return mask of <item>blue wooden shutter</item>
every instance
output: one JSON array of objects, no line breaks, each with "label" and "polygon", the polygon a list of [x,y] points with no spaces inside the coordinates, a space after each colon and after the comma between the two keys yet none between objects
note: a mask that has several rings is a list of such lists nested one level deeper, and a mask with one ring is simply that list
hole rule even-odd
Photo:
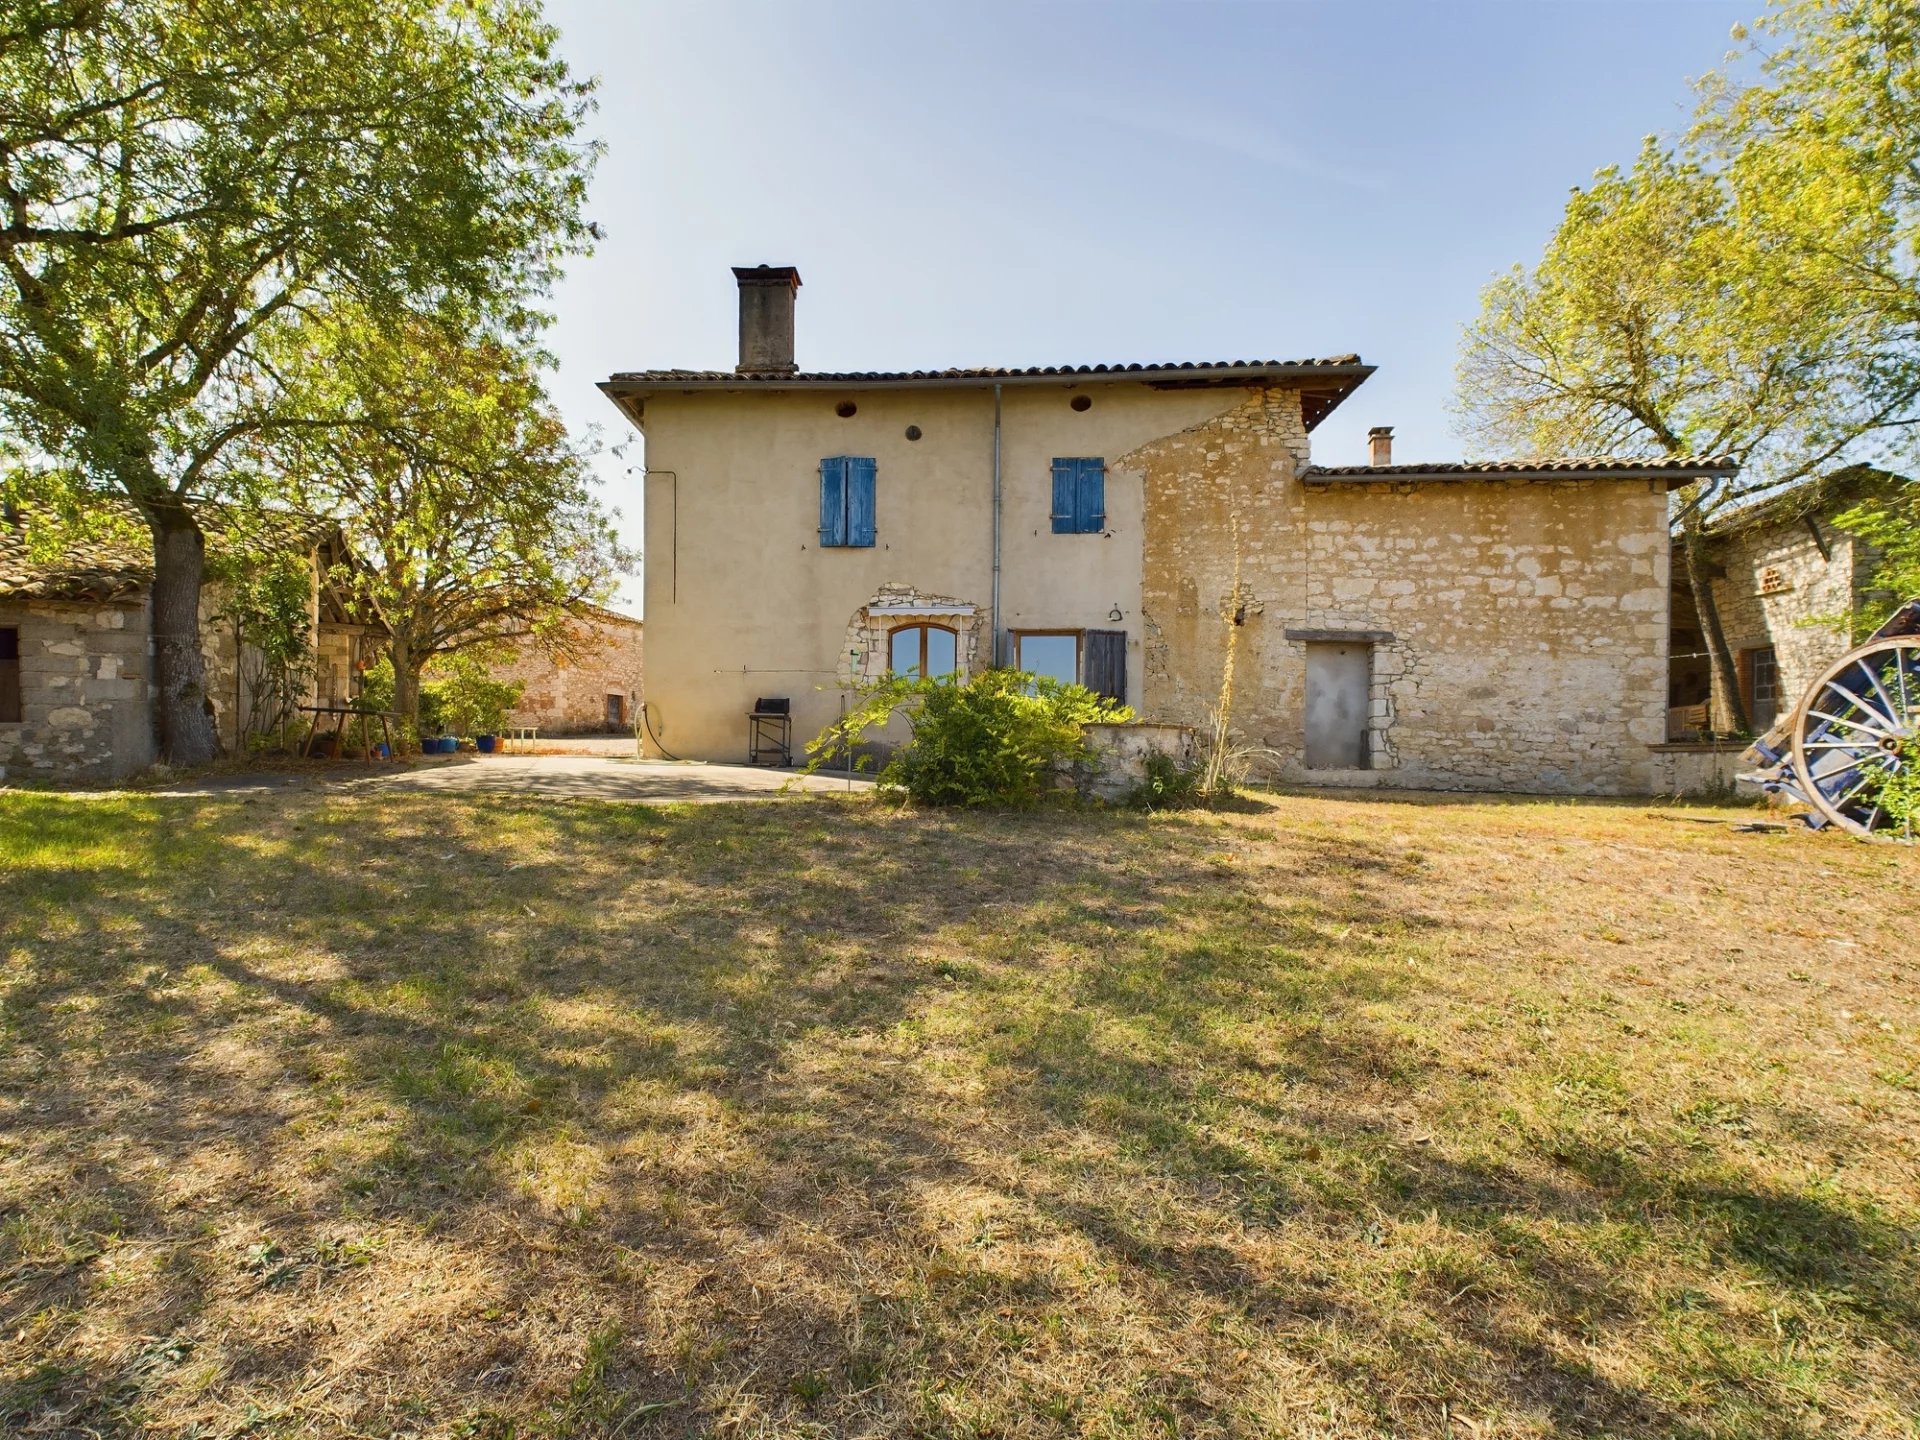
[{"label": "blue wooden shutter", "polygon": [[843,458],[827,458],[820,461],[820,513],[819,538],[821,546],[842,546],[847,544],[847,461]]},{"label": "blue wooden shutter", "polygon": [[1077,465],[1074,460],[1057,458],[1052,461],[1051,530],[1057,534],[1074,532],[1076,516],[1076,477]]},{"label": "blue wooden shutter", "polygon": [[1104,460],[1097,458],[1079,460],[1074,506],[1076,529],[1081,533],[1098,533],[1104,530],[1105,521],[1104,498]]},{"label": "blue wooden shutter", "polygon": [[869,457],[850,457],[845,462],[847,469],[847,537],[845,543],[852,546],[873,547],[876,536],[876,459]]}]

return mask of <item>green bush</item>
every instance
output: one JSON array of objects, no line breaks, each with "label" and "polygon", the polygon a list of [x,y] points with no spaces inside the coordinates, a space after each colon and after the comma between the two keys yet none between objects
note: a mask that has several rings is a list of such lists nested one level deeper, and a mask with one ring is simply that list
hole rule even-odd
[{"label": "green bush", "polygon": [[1155,750],[1148,753],[1143,760],[1143,779],[1128,796],[1128,803],[1139,809],[1164,809],[1183,808],[1200,804],[1205,797],[1202,792],[1202,775],[1200,770],[1181,766],[1178,760],[1162,751]]},{"label": "green bush", "polygon": [[857,706],[808,745],[808,771],[815,771],[898,716],[911,732],[876,778],[882,791],[902,792],[921,803],[948,806],[1020,806],[1032,804],[1055,787],[1055,778],[1064,768],[1091,758],[1082,728],[1089,723],[1132,719],[1132,711],[1083,687],[1017,671],[989,669],[968,679],[891,677],[860,691]]},{"label": "green bush", "polygon": [[486,656],[476,650],[466,650],[436,658],[431,669],[432,677],[420,686],[420,727],[423,734],[448,733],[465,737],[498,733],[505,723],[507,714],[520,703],[525,683],[494,680]]}]

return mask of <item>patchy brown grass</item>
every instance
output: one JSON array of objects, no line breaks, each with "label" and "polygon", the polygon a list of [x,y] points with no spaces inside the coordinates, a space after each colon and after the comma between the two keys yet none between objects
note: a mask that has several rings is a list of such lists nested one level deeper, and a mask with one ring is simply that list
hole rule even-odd
[{"label": "patchy brown grass", "polygon": [[1809,835],[1736,834],[1717,816],[1620,805],[1283,798],[1229,816],[919,816],[824,800],[678,810],[437,798],[78,799],[0,797],[0,1425],[5,1434],[572,1436],[1920,1436],[1920,940],[1920,852]]}]

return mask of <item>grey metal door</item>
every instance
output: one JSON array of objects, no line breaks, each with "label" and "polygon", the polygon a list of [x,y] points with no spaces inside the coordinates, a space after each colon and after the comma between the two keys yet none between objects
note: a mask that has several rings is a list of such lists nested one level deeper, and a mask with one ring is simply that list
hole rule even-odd
[{"label": "grey metal door", "polygon": [[1368,765],[1367,728],[1371,674],[1371,647],[1365,643],[1315,642],[1306,645],[1306,764],[1309,769],[1359,769]]}]

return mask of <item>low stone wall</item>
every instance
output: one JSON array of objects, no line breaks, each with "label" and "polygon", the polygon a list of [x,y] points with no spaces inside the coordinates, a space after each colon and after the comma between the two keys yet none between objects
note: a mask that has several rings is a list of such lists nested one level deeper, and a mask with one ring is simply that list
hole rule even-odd
[{"label": "low stone wall", "polygon": [[1082,792],[1112,803],[1124,800],[1146,779],[1146,761],[1151,754],[1166,754],[1184,770],[1198,764],[1198,744],[1193,727],[1167,723],[1135,722],[1130,723],[1097,723],[1086,726],[1084,733],[1097,758],[1080,776],[1079,787]]},{"label": "low stone wall", "polygon": [[148,619],[143,601],[119,604],[0,600],[0,626],[19,628],[22,721],[0,725],[0,782],[42,779],[115,780],[151,766],[155,758],[148,656]]},{"label": "low stone wall", "polygon": [[1679,742],[1649,746],[1652,763],[1652,795],[1661,796],[1709,798],[1734,798],[1737,793],[1734,782],[1737,774],[1751,767],[1740,759],[1749,742],[1742,741],[1721,742]]}]

